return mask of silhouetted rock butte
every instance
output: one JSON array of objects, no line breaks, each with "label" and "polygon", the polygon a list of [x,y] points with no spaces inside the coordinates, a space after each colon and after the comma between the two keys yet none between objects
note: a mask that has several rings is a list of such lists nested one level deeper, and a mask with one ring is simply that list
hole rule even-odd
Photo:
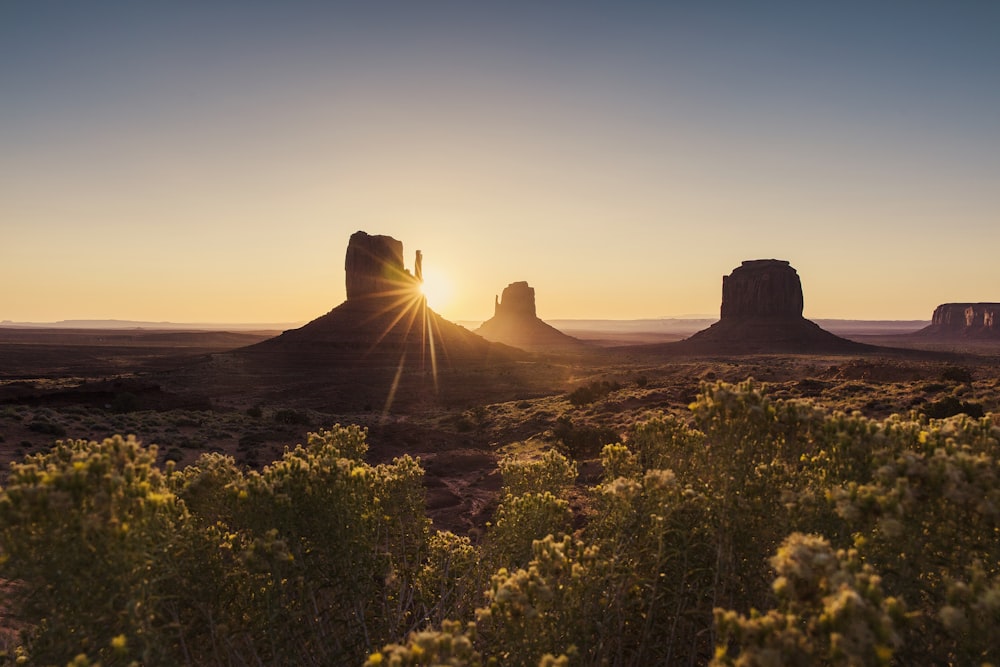
[{"label": "silhouetted rock butte", "polygon": [[771,259],[745,261],[729,275],[723,277],[723,296],[719,322],[672,346],[678,351],[738,354],[776,352],[844,352],[865,350],[873,347],[846,340],[824,330],[814,323],[802,317],[803,303],[803,292],[798,274],[788,261]]},{"label": "silhouetted rock butte", "polygon": [[723,293],[721,309],[721,319],[743,319],[757,317],[778,317],[801,318],[803,309],[803,296],[800,279],[796,271],[787,261],[768,259],[745,261],[728,276],[723,276]]},{"label": "silhouetted rock butte", "polygon": [[503,291],[501,297],[495,297],[495,311],[494,316],[511,317],[528,317],[533,318],[537,317],[534,288],[530,287],[526,281],[520,281],[509,284]]},{"label": "silhouetted rock butte", "polygon": [[389,236],[379,235],[370,235],[363,231],[359,231],[351,235],[345,259],[346,287],[348,301],[364,297],[382,295],[404,289],[417,282],[405,269],[403,263],[403,243]]},{"label": "silhouetted rock butte", "polygon": [[477,400],[511,400],[521,378],[512,372],[490,384],[482,380],[500,375],[497,369],[529,357],[525,352],[487,340],[441,317],[427,306],[416,279],[402,264],[402,243],[392,238],[359,232],[351,236],[345,260],[348,299],[324,315],[303,326],[257,344],[225,354],[214,355],[207,364],[177,376],[177,382],[194,382],[217,395],[251,396],[266,403],[293,404],[326,409],[354,410],[399,408],[439,402],[454,404]]},{"label": "silhouetted rock butte", "polygon": [[403,266],[403,244],[390,236],[371,235],[359,230],[350,237],[345,261],[347,300],[326,314],[297,329],[287,331],[279,336],[246,349],[253,353],[284,348],[287,358],[299,358],[307,362],[330,361],[342,364],[367,365],[382,363],[397,364],[405,353],[410,364],[433,363],[445,365],[465,361],[485,361],[495,357],[508,358],[516,352],[505,346],[498,346],[443,318],[429,308],[419,289],[419,281]]},{"label": "silhouetted rock butte", "polygon": [[934,311],[931,324],[915,334],[923,337],[952,338],[1000,339],[1000,303],[949,303],[940,305]]},{"label": "silhouetted rock butte", "polygon": [[495,299],[495,312],[493,317],[482,324],[475,332],[489,340],[532,351],[568,351],[577,350],[587,347],[585,343],[560,331],[538,318],[536,314],[535,291],[526,281],[510,283],[503,291],[501,297]]}]

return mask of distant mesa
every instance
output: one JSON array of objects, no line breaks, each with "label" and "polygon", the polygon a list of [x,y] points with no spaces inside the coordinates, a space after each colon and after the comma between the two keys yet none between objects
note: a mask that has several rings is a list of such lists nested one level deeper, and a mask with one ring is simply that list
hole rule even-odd
[{"label": "distant mesa", "polygon": [[938,306],[934,311],[931,324],[914,334],[923,337],[953,340],[958,339],[1000,339],[1000,303],[946,303]]},{"label": "distant mesa", "polygon": [[825,330],[802,316],[804,300],[799,275],[788,261],[774,259],[746,260],[729,275],[723,277],[723,290],[720,320],[711,326],[674,345],[684,351],[740,354],[766,352],[841,352],[865,350],[871,347],[841,338]]},{"label": "distant mesa", "polygon": [[510,318],[537,318],[535,298],[535,291],[525,280],[509,284],[503,291],[501,297],[495,297],[495,316]]},{"label": "distant mesa", "polygon": [[475,332],[488,340],[502,343],[533,352],[550,352],[579,350],[587,347],[585,343],[560,331],[538,318],[536,312],[535,291],[525,280],[509,284],[503,291],[501,297],[495,298],[495,312],[493,317],[482,324]]},{"label": "distant mesa", "polygon": [[720,320],[744,320],[756,318],[778,318],[801,319],[803,309],[803,294],[800,279],[795,269],[785,260],[766,259],[745,261],[728,276],[723,276],[723,290]]}]

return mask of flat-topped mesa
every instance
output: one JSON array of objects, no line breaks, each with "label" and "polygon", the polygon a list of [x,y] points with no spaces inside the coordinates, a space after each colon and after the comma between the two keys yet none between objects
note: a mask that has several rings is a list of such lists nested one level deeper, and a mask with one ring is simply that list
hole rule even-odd
[{"label": "flat-topped mesa", "polygon": [[416,284],[416,280],[403,266],[403,243],[389,236],[379,235],[371,235],[359,230],[350,237],[345,260],[347,301],[365,297],[396,294],[402,289]]},{"label": "flat-topped mesa", "polygon": [[801,318],[803,309],[803,292],[798,274],[788,261],[771,259],[745,261],[729,275],[723,277],[723,293],[720,320],[735,320],[764,317]]},{"label": "flat-topped mesa", "polygon": [[504,289],[500,298],[495,301],[495,310],[494,317],[518,316],[536,318],[535,291],[526,281],[518,281],[510,284]]},{"label": "flat-topped mesa", "polygon": [[932,319],[932,324],[943,328],[956,330],[971,329],[994,329],[1000,332],[1000,303],[951,303],[939,305],[935,310]]},{"label": "flat-topped mesa", "polygon": [[955,336],[979,338],[1000,338],[1000,303],[981,303],[950,303],[939,305],[934,311],[931,325],[919,332],[924,335],[951,337]]}]

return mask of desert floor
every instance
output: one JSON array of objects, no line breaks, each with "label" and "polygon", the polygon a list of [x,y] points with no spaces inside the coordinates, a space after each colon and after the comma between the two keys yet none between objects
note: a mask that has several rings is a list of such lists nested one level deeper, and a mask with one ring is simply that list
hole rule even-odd
[{"label": "desert floor", "polygon": [[[406,453],[419,458],[424,469],[429,514],[438,526],[474,535],[492,515],[499,484],[495,461],[506,454],[529,456],[553,446],[579,461],[581,484],[598,478],[597,456],[603,443],[627,440],[631,426],[663,412],[683,415],[704,382],[756,380],[774,397],[807,399],[828,408],[877,418],[918,412],[937,418],[963,411],[978,414],[1000,411],[1000,343],[926,343],[907,336],[854,335],[857,341],[894,348],[868,354],[830,355],[677,356],[663,353],[660,347],[613,347],[627,341],[594,333],[591,353],[569,356],[550,355],[498,368],[444,369],[435,377],[408,369],[399,392],[421,392],[420,400],[397,394],[394,407],[376,399],[358,409],[323,394],[327,376],[290,383],[282,376],[225,374],[228,381],[207,381],[203,369],[225,367],[228,351],[271,337],[275,332],[38,330],[0,329],[0,462],[5,464],[46,448],[59,439],[101,439],[114,434],[134,435],[146,444],[157,444],[160,459],[182,466],[193,463],[203,451],[230,454],[239,464],[258,468],[281,456],[285,447],[304,442],[307,434],[336,424],[358,424],[369,428],[370,460],[378,463]],[[395,375],[392,368],[350,374],[341,382],[361,390],[367,381]],[[636,334],[628,343],[669,342],[678,336]]]}]

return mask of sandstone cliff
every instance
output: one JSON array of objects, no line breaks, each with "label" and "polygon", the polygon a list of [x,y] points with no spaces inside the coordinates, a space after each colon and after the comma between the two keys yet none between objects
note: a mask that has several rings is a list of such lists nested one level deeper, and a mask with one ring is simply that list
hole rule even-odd
[{"label": "sandstone cliff", "polygon": [[[297,329],[233,353],[233,362],[227,372],[260,377],[268,383],[300,387],[297,392],[304,395],[303,385],[318,405],[336,405],[353,409],[383,409],[438,400],[460,402],[476,395],[466,379],[458,380],[464,372],[512,362],[528,357],[523,351],[489,341],[445,319],[429,308],[418,288],[420,282],[403,267],[403,244],[394,238],[358,232],[351,236],[345,259],[347,300],[322,316]],[[510,387],[482,389],[506,397]]]},{"label": "sandstone cliff", "polygon": [[801,318],[803,309],[803,296],[801,284],[798,274],[788,261],[769,259],[745,261],[728,276],[723,276],[723,292],[720,318],[724,320],[758,317],[778,317]]},{"label": "sandstone cliff", "polygon": [[554,352],[579,350],[586,346],[582,341],[561,332],[538,318],[536,312],[535,291],[525,280],[509,284],[504,290],[500,298],[495,299],[495,310],[494,317],[486,321],[475,332],[488,340],[502,343],[530,351]]},{"label": "sandstone cliff", "polygon": [[363,231],[359,231],[351,235],[345,259],[346,287],[348,300],[396,293],[403,289],[416,286],[417,281],[403,266],[403,243],[389,236],[370,235]]},{"label": "sandstone cliff", "polygon": [[841,338],[824,330],[814,323],[802,317],[804,299],[799,275],[788,261],[771,259],[745,261],[729,275],[723,277],[723,293],[719,322],[676,344],[678,350],[694,352],[729,353],[735,354],[769,352],[841,352],[862,350],[870,347]]},{"label": "sandstone cliff", "polygon": [[939,305],[934,311],[931,325],[916,333],[923,337],[953,338],[1000,339],[1000,303],[950,303]]}]

